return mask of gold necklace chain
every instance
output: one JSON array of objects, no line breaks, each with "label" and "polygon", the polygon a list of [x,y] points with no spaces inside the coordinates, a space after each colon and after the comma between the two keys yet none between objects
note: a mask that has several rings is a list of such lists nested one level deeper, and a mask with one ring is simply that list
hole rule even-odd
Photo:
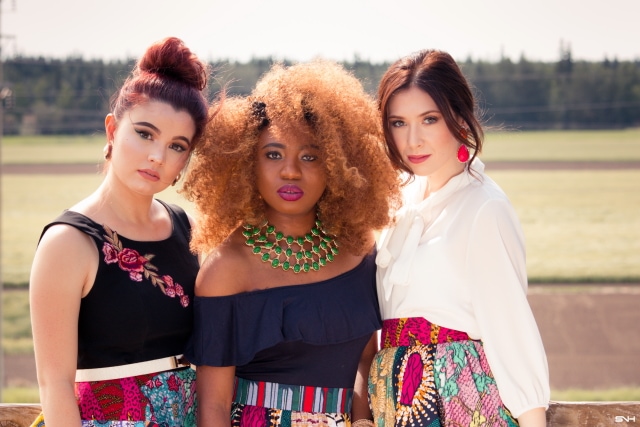
[{"label": "gold necklace chain", "polygon": [[[334,256],[339,254],[337,241],[323,230],[321,220],[316,220],[315,225],[310,231],[301,237],[286,236],[281,232],[276,231],[274,226],[265,221],[260,227],[249,225],[244,225],[243,235],[246,239],[245,244],[252,248],[253,253],[260,256],[263,262],[269,262],[274,269],[280,267],[284,271],[293,271],[294,273],[316,271],[330,262],[334,260]],[[292,246],[297,246],[299,250],[294,250]],[[310,246],[310,249],[305,249],[305,245]]]}]

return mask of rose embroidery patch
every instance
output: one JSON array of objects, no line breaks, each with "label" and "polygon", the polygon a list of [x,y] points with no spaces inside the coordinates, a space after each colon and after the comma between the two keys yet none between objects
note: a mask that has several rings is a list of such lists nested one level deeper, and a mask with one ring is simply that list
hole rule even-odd
[{"label": "rose embroidery patch", "polygon": [[158,269],[150,262],[155,255],[151,254],[140,255],[135,249],[123,248],[116,232],[112,230],[107,226],[103,226],[106,232],[105,237],[106,241],[102,249],[105,263],[110,264],[117,263],[122,270],[128,272],[131,280],[138,282],[142,281],[143,277],[151,281],[152,284],[157,287],[166,295],[172,298],[177,298],[183,307],[187,307],[190,301],[188,295],[185,295],[183,287],[179,284],[174,282],[172,277],[167,275],[160,276],[157,272]]}]

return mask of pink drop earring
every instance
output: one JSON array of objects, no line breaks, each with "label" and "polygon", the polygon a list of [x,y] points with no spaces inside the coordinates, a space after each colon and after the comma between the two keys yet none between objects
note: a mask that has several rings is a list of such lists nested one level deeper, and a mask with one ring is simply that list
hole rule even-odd
[{"label": "pink drop earring", "polygon": [[457,151],[457,158],[460,163],[466,163],[469,159],[470,156],[469,151],[466,145],[463,144],[462,143]]},{"label": "pink drop earring", "polygon": [[[469,151],[466,145],[465,144],[461,144],[457,152],[457,158],[460,163],[466,163],[469,159],[470,156]],[[463,127],[459,130],[460,136],[460,137],[466,141],[468,138],[468,130]]]}]

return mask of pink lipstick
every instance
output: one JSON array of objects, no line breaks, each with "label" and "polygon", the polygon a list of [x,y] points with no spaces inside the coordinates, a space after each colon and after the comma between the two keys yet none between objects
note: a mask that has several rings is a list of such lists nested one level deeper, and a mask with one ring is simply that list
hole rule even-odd
[{"label": "pink lipstick", "polygon": [[159,180],[160,179],[159,175],[156,171],[149,169],[141,169],[143,170],[138,170],[138,173],[144,178],[155,182]]},{"label": "pink lipstick", "polygon": [[427,154],[428,155],[411,155],[407,156],[407,157],[409,161],[410,162],[414,164],[418,164],[423,162],[427,160],[427,159],[431,156]]},{"label": "pink lipstick", "polygon": [[303,197],[304,193],[300,188],[294,185],[284,185],[278,189],[278,193],[281,198],[286,201],[296,201]]}]

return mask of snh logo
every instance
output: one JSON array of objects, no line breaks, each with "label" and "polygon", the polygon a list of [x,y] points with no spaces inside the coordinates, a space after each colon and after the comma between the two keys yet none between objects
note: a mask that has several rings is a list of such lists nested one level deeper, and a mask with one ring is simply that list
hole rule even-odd
[{"label": "snh logo", "polygon": [[625,422],[628,423],[632,422],[635,423],[636,421],[636,417],[634,416],[615,416],[614,421],[617,423],[621,423]]}]

